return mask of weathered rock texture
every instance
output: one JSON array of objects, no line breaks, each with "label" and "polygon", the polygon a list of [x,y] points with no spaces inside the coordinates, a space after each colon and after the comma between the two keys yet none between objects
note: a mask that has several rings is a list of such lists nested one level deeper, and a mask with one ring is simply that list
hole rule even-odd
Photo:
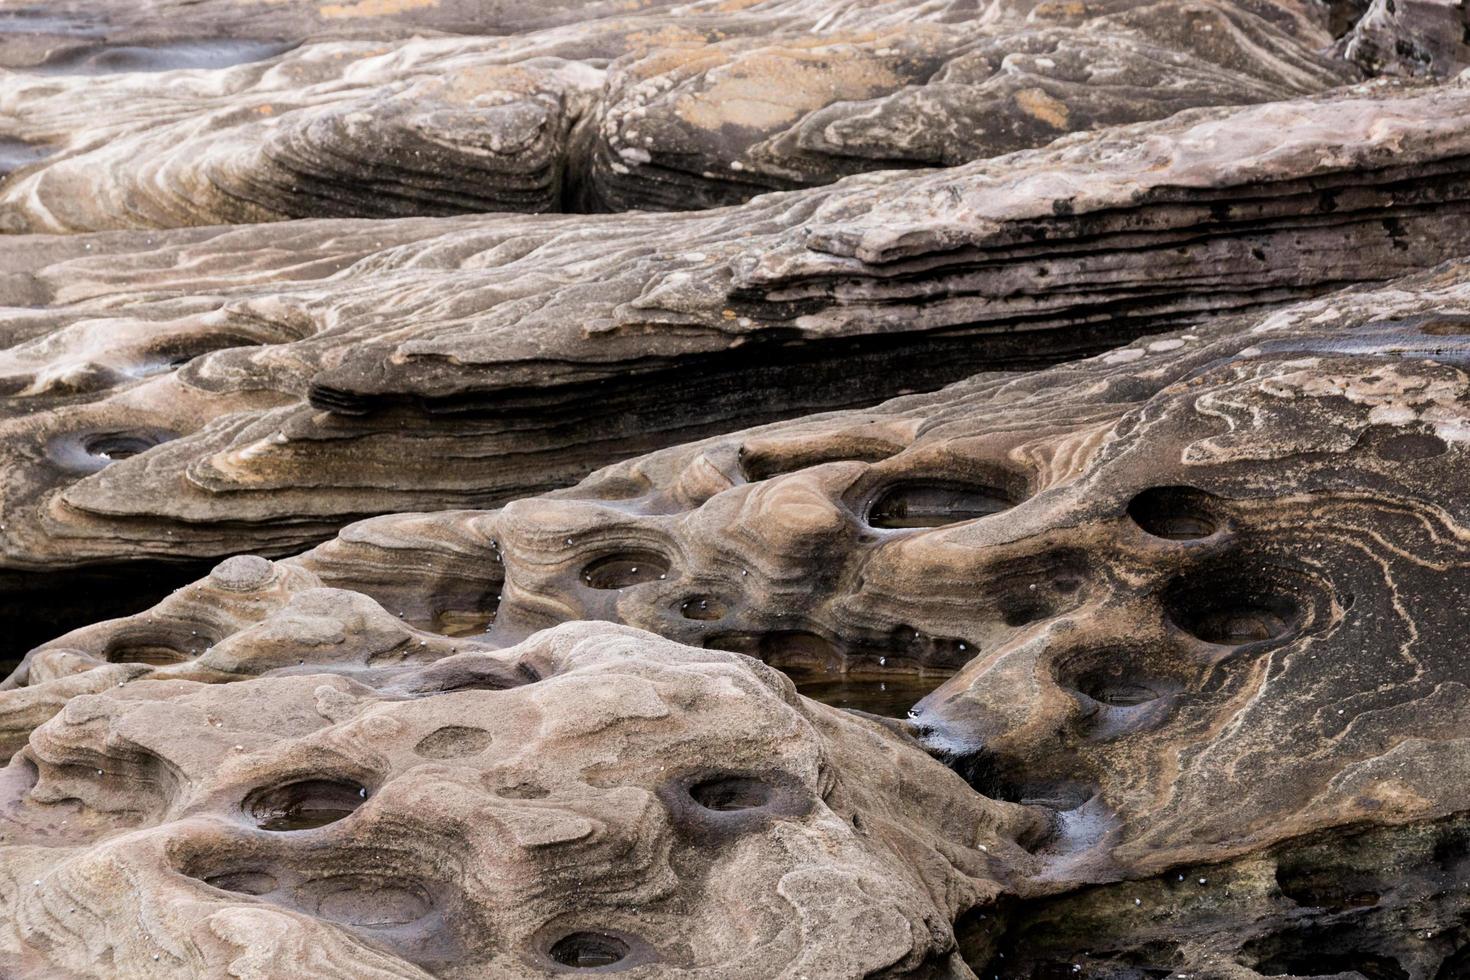
[{"label": "weathered rock texture", "polygon": [[[114,747],[61,759],[62,733],[140,702],[189,697],[263,716],[272,685],[347,704],[394,695],[427,714],[446,688],[561,684],[554,670],[514,673],[564,620],[614,620],[695,647],[746,652],[798,680],[923,680],[934,687],[892,731],[890,775],[929,765],[919,747],[950,764],[992,807],[963,818],[990,829],[983,872],[966,863],[974,854],[924,822],[952,816],[948,799],[925,795],[901,827],[946,855],[905,859],[937,876],[897,903],[934,938],[893,946],[890,974],[970,975],[945,957],[956,913],[963,957],[979,975],[1040,976],[1086,962],[1089,976],[1138,977],[1171,970],[1223,977],[1300,974],[1323,952],[1372,976],[1451,978],[1464,968],[1470,704],[1460,649],[1470,577],[1470,499],[1462,478],[1470,449],[1470,262],[1388,285],[1340,293],[1268,314],[1228,318],[1043,372],[981,375],[939,392],[709,439],[603,469],[578,486],[488,511],[389,516],[361,523],[299,559],[234,558],[145,614],[79,631],[37,650],[0,696],[0,718],[11,745],[27,745],[10,776],[22,788],[49,764],[76,781],[19,801],[21,826],[62,817],[45,799],[85,798],[116,758],[171,774],[121,737],[86,736]],[[210,798],[217,814],[267,784],[322,777],[323,768],[278,762]],[[270,903],[329,919],[306,886],[271,872]],[[790,867],[760,849],[795,829],[776,821],[741,866],[766,883]],[[347,838],[313,852],[319,874],[362,874]],[[692,925],[647,919],[633,933],[659,951],[675,950]],[[76,949],[76,940],[26,942],[23,928],[7,938],[16,957]],[[876,967],[802,963],[784,975],[869,976]],[[687,670],[757,670],[686,648]],[[372,768],[327,773],[376,793]],[[658,660],[674,648],[608,627]],[[423,726],[382,734],[385,745],[421,744]],[[64,928],[62,904],[84,900],[47,898],[49,928]],[[623,746],[625,737],[601,729],[578,745]],[[81,850],[86,860],[118,860],[119,844]],[[832,928],[863,956],[871,950],[846,923]],[[224,875],[242,868],[204,862],[185,874]],[[780,730],[741,714],[729,731]],[[153,792],[160,776],[112,783]],[[549,637],[597,637],[597,627],[579,626]],[[238,853],[221,844],[164,853]],[[830,849],[816,864],[838,868],[846,858]],[[949,905],[927,897],[944,880]],[[433,887],[413,907],[428,916]],[[856,808],[859,838],[872,814]],[[830,714],[794,701],[813,720]]]},{"label": "weathered rock texture", "polygon": [[[948,165],[1040,145],[1068,132],[1162,117],[1185,108],[1263,102],[1314,93],[1360,78],[1357,65],[1321,54],[1333,41],[1315,5],[1117,0],[1098,5],[994,4],[980,17],[972,4],[898,0],[875,3],[803,0],[759,5],[706,3],[605,17],[555,27],[563,11],[478,25],[495,36],[319,41],[290,49],[262,42],[223,45],[240,64],[204,70],[214,42],[193,40],[130,48],[162,69],[176,56],[182,71],[107,71],[104,55],[65,48],[33,70],[0,75],[0,135],[13,171],[0,190],[0,230],[58,232],[266,221],[292,217],[436,215],[468,212],[701,207],[740,202],[761,191],[829,183],[842,175],[879,168]],[[228,24],[241,10],[216,3],[211,14]],[[280,30],[295,38],[291,17],[308,11],[290,4]],[[112,50],[120,68],[139,67]]]},{"label": "weathered rock texture", "polygon": [[984,367],[1042,362],[1107,346],[1205,314],[1253,309],[1352,282],[1411,272],[1470,249],[1464,162],[1470,158],[1470,85],[1374,84],[1325,97],[1239,109],[1192,110],[1169,120],[1068,137],[1051,146],[940,172],[874,174],[708,213],[591,217],[515,216],[320,222],[28,239],[28,248],[0,254],[0,340],[1,437],[0,530],[12,615],[21,616],[57,581],[34,573],[101,563],[205,560],[244,550],[281,554],[322,539],[348,520],[391,510],[482,506],[575,480],[599,464],[710,432],[940,385]]},{"label": "weathered rock texture", "polygon": [[1337,46],[1338,53],[1371,73],[1415,76],[1450,75],[1470,67],[1470,7],[1461,0],[1373,0],[1363,16]]},{"label": "weathered rock texture", "polygon": [[[959,909],[994,898],[1012,863],[1035,862],[1016,842],[1044,826],[1036,811],[976,796],[958,777],[880,724],[796,697],[779,673],[730,653],[692,651],[633,630],[577,623],[500,653],[474,643],[427,667],[411,649],[353,678],[303,672],[227,686],[181,681],[135,685],[73,700],[0,774],[0,962],[8,976],[521,977],[560,975],[616,958],[629,976],[764,978],[939,971],[964,976],[949,924]],[[262,624],[282,631],[319,629],[319,621],[286,608]],[[352,594],[315,591],[333,609]],[[359,595],[359,606],[397,623]]]}]

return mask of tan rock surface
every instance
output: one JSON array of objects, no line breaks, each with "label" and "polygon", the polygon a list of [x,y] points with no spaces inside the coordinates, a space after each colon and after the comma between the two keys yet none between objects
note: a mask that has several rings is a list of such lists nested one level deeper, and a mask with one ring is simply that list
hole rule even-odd
[{"label": "tan rock surface", "polygon": [[[384,696],[507,682],[505,666],[469,668],[524,657],[561,621],[599,619],[648,629],[689,647],[637,642],[725,670],[747,663],[690,647],[745,651],[828,697],[831,682],[932,686],[903,721],[890,722],[897,768],[930,765],[921,748],[961,773],[1019,849],[988,841],[986,883],[953,904],[970,970],[1005,952],[1035,968],[1089,951],[1098,977],[1147,966],[1249,978],[1301,960],[1304,937],[1351,932],[1346,948],[1432,976],[1457,953],[1452,922],[1465,908],[1456,873],[1465,796],[1466,675],[1456,646],[1470,574],[1464,468],[1470,430],[1466,342],[1470,267],[1462,263],[1408,280],[1145,340],[1090,360],[1024,375],[984,374],[939,392],[710,439],[604,469],[576,488],[516,502],[499,511],[390,516],[363,522],[298,560],[234,559],[145,614],[79,631],[37,651],[0,700],[5,727],[28,759],[83,705],[203,689],[231,705],[261,684],[364,685]],[[1020,936],[1062,914],[1094,922],[1102,937],[1071,929],[1017,945]],[[943,934],[894,971],[935,970],[949,941]],[[1354,836],[1330,874],[1311,849]],[[1447,931],[1436,944],[1401,930],[1404,915]],[[1134,898],[1150,907],[1147,920],[1127,915]],[[600,636],[594,625],[549,636]],[[1391,860],[1419,869],[1399,882]],[[818,976],[864,975],[835,964]],[[1337,879],[1368,882],[1341,895]],[[928,819],[952,812],[925,802]]]},{"label": "tan rock surface", "polygon": [[1107,346],[1204,314],[1263,307],[1351,281],[1409,273],[1467,250],[1465,183],[1470,87],[1376,84],[1314,99],[1183,113],[1168,120],[1068,137],[1049,147],[933,173],[880,173],[708,213],[603,216],[488,216],[360,222],[309,222],[28,239],[29,247],[0,254],[0,332],[1,542],[11,616],[77,599],[80,591],[34,574],[95,565],[96,592],[112,594],[152,580],[153,594],[204,569],[150,570],[143,563],[211,560],[239,551],[287,552],[322,539],[347,521],[383,511],[487,505],[571,481],[618,458],[725,429],[937,386],[986,367],[1043,362]]},{"label": "tan rock surface", "polygon": [[[1311,94],[1361,78],[1358,65],[1323,53],[1333,40],[1313,6],[1113,0],[1078,13],[1066,5],[993,5],[980,17],[968,4],[902,0],[857,4],[836,0],[790,0],[781,3],[593,4],[579,23],[564,3],[531,17],[498,4],[459,19],[435,2],[395,9],[406,18],[331,17],[309,29],[327,6],[276,4],[275,38],[314,38],[304,44],[157,37],[129,44],[129,27],[114,24],[103,40],[61,46],[31,69],[0,74],[0,178],[0,231],[44,233],[269,221],[297,217],[390,217],[492,211],[684,209],[740,202],[761,191],[825,184],[849,173],[892,167],[959,163],[1044,144],[1064,133],[1162,117],[1184,108],[1261,102]],[[250,4],[213,2],[191,9],[187,23],[249,32]],[[409,22],[486,36],[405,37]]]}]

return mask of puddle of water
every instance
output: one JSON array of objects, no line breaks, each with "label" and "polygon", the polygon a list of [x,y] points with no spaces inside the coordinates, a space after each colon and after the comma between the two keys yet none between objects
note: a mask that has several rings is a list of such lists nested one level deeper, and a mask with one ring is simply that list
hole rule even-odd
[{"label": "puddle of water", "polygon": [[48,156],[52,151],[50,147],[35,145],[13,138],[0,137],[0,178],[16,170],[36,162]]},{"label": "puddle of water", "polygon": [[266,59],[289,50],[292,45],[282,42],[219,38],[214,39],[184,40],[135,45],[88,45],[64,51],[31,69],[35,73],[53,75],[95,75],[126,72],[157,72],[181,69],[219,69]]},{"label": "puddle of water", "polygon": [[799,693],[830,706],[894,718],[906,718],[911,707],[949,678],[950,674],[927,673],[923,674],[897,674],[882,678],[841,676],[821,676],[795,682]]},{"label": "puddle of water", "polygon": [[0,34],[38,34],[85,37],[99,35],[103,28],[99,23],[75,17],[53,15],[38,7],[33,6],[9,11],[0,11]]}]

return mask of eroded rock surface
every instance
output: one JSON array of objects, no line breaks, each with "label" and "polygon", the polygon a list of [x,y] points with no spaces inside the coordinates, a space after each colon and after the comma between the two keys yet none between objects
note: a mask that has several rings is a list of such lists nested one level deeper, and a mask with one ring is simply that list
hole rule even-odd
[{"label": "eroded rock surface", "polygon": [[317,222],[27,239],[28,247],[3,254],[0,379],[4,465],[0,528],[12,615],[25,616],[54,581],[34,574],[89,565],[126,562],[210,560],[239,551],[287,552],[322,539],[348,520],[390,510],[483,506],[576,480],[599,464],[718,430],[935,387],[985,367],[1043,362],[1109,346],[1204,314],[1258,308],[1356,281],[1412,272],[1467,250],[1464,161],[1470,158],[1470,88],[1464,85],[1373,84],[1336,95],[1248,108],[1192,110],[1168,120],[1067,137],[1052,146],[935,173],[867,175],[708,213],[590,217],[512,216]]},{"label": "eroded rock surface", "polygon": [[[733,654],[692,651],[637,631],[578,623],[503,652],[472,642],[430,666],[379,666],[352,679],[309,672],[224,686],[182,681],[128,686],[73,700],[0,774],[0,966],[39,976],[48,967],[76,976],[518,977],[560,975],[611,963],[631,976],[749,977],[859,975],[959,967],[950,924],[957,910],[993,898],[1013,863],[1033,861],[1015,841],[1045,825],[1036,812],[983,799],[904,737],[870,721],[798,698],[780,674]],[[285,609],[267,621],[283,631],[314,625]]]},{"label": "eroded rock surface", "polygon": [[[200,39],[160,41],[131,61],[115,48],[60,48],[34,69],[0,75],[0,141],[17,149],[0,157],[0,231],[63,232],[265,221],[296,217],[433,215],[485,211],[684,209],[740,202],[762,191],[826,184],[844,175],[873,169],[953,164],[1041,145],[1070,132],[1166,116],[1185,108],[1265,102],[1320,92],[1361,78],[1358,64],[1322,53],[1333,41],[1316,5],[1118,0],[1092,6],[1043,3],[975,5],[898,0],[862,4],[807,0],[762,4],[669,4],[595,5],[584,22],[566,25],[564,9],[526,18],[499,9],[458,20],[437,5],[374,2],[424,24],[491,36],[401,37],[407,26],[377,19],[371,40],[317,40],[299,45],[235,41],[228,60]],[[299,17],[319,13],[299,4],[270,5],[284,16],[277,30],[300,39]],[[217,3],[188,17],[233,25],[247,5]],[[149,51],[181,68],[165,74],[143,71]],[[363,17],[329,19],[363,27]]]},{"label": "eroded rock surface", "polygon": [[480,684],[460,663],[513,658],[558,622],[593,619],[637,626],[691,647],[746,652],[815,691],[828,681],[921,683],[934,689],[885,730],[912,736],[899,755],[943,759],[1010,822],[989,898],[955,902],[964,957],[979,975],[1037,976],[1084,961],[1090,976],[1138,976],[1162,969],[1238,978],[1293,973],[1326,946],[1394,976],[1453,978],[1463,961],[1467,699],[1459,646],[1470,574],[1464,470],[1470,439],[1470,264],[1456,263],[1417,277],[1141,341],[1097,358],[1024,375],[984,374],[938,392],[723,436],[608,467],[577,486],[500,509],[382,517],[358,524],[298,560],[233,559],[145,614],[79,631],[37,650],[0,699],[11,745],[45,746],[75,706],[175,690],[244,691],[325,673],[384,692],[430,674],[446,686]]}]

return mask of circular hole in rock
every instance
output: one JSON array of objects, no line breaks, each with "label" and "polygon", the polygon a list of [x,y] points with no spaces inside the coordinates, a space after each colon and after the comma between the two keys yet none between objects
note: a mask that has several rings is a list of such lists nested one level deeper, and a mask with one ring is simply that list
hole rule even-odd
[{"label": "circular hole in rock", "polygon": [[746,776],[719,776],[690,785],[689,792],[690,797],[703,808],[717,812],[727,812],[753,809],[766,806],[773,796],[773,787],[761,780]]},{"label": "circular hole in rock", "polygon": [[1216,578],[1206,574],[1195,580],[1177,585],[1166,594],[1165,605],[1170,619],[1184,631],[1208,643],[1227,646],[1239,646],[1278,639],[1292,631],[1302,619],[1302,609],[1295,596],[1270,579],[1253,580],[1225,577]]},{"label": "circular hole in rock", "polygon": [[125,641],[109,646],[106,655],[107,662],[117,664],[141,664],[153,666],[166,666],[184,662],[192,658],[188,655],[168,645],[140,641]]},{"label": "circular hole in rock", "polygon": [[104,656],[108,663],[121,664],[128,663],[155,666],[167,666],[188,661],[202,653],[219,638],[212,631],[193,628],[187,622],[180,622],[171,627],[151,626],[136,632],[124,632],[110,640],[105,649]]},{"label": "circular hole in rock", "polygon": [[1121,671],[1114,673],[1101,670],[1086,672],[1075,679],[1074,686],[1078,692],[1099,703],[1113,707],[1133,707],[1150,702],[1170,692],[1171,684],[1154,679],[1130,676]]},{"label": "circular hole in rock", "polygon": [[602,557],[590,563],[583,569],[582,578],[585,584],[594,589],[603,590],[615,590],[666,577],[670,564],[661,556],[652,552],[641,551],[618,553]]},{"label": "circular hole in rock", "polygon": [[867,512],[867,523],[875,528],[894,529],[931,528],[990,516],[1012,508],[1017,501],[1011,493],[999,487],[950,481],[913,481],[895,484],[875,497]]},{"label": "circular hole in rock", "polygon": [[278,884],[276,879],[266,872],[254,871],[238,871],[211,876],[204,879],[205,883],[219,889],[240,894],[256,896],[266,894],[275,890]]},{"label": "circular hole in rock", "polygon": [[320,897],[316,901],[317,915],[344,924],[373,928],[403,925],[423,918],[433,910],[433,903],[428,895],[419,887],[373,876],[346,876],[317,885]]},{"label": "circular hole in rock", "polygon": [[1195,488],[1186,486],[1165,486],[1146,489],[1135,496],[1130,502],[1127,509],[1128,516],[1147,533],[1156,537],[1172,540],[1194,540],[1208,537],[1215,533],[1219,523],[1213,514],[1217,498]]},{"label": "circular hole in rock", "polygon": [[130,431],[99,434],[88,438],[83,444],[88,454],[108,462],[113,462],[138,455],[166,440],[156,431]]},{"label": "circular hole in rock", "polygon": [[1002,603],[1002,620],[1006,626],[1015,628],[1047,618],[1052,615],[1052,609],[1047,605],[1038,602],[1013,605]]},{"label": "circular hole in rock", "polygon": [[687,619],[705,621],[719,620],[726,615],[726,608],[719,600],[707,595],[697,595],[688,598],[681,602],[680,607],[681,615]]},{"label": "circular hole in rock", "polygon": [[353,782],[329,780],[303,780],[258,791],[246,799],[244,806],[246,812],[255,819],[260,829],[276,832],[297,831],[318,828],[342,820],[358,808],[368,795],[365,787]]},{"label": "circular hole in rock", "polygon": [[548,952],[551,959],[561,965],[578,969],[595,969],[615,964],[626,958],[630,951],[628,944],[618,937],[599,932],[579,931],[566,935],[552,944]]},{"label": "circular hole in rock", "polygon": [[488,747],[492,739],[491,733],[483,729],[474,727],[452,725],[439,728],[427,735],[417,743],[414,749],[415,753],[425,758],[442,759],[456,758],[476,754]]},{"label": "circular hole in rock", "polygon": [[53,438],[47,443],[47,455],[57,464],[72,471],[86,473],[95,472],[113,463],[136,456],[154,447],[178,437],[176,432],[156,428],[137,428],[112,430],[91,430],[64,434]]}]

